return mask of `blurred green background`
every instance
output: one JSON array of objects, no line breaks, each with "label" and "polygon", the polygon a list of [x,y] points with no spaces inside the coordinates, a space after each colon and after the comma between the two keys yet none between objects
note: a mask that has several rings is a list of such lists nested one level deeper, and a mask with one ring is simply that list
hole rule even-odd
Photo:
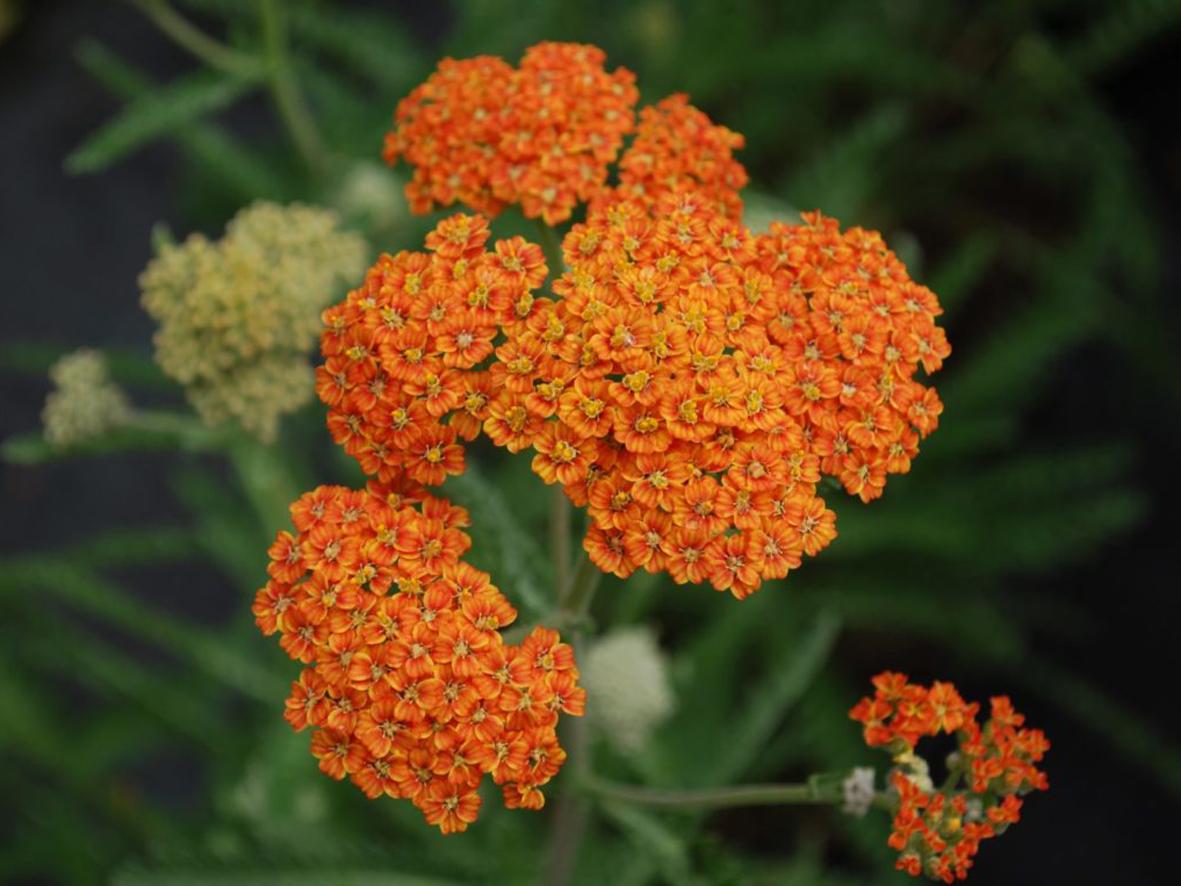
[{"label": "blurred green background", "polygon": [[[1181,72],[1181,3],[1157,0],[995,2],[626,2],[284,3],[294,67],[332,161],[310,173],[281,127],[260,81],[205,68],[130,3],[0,2],[0,158],[3,169],[0,265],[5,310],[0,357],[0,436],[6,437],[0,575],[0,876],[10,883],[531,883],[540,875],[548,816],[486,808],[464,837],[438,837],[405,802],[373,802],[325,777],[279,715],[294,666],[253,628],[248,606],[264,575],[266,545],[299,490],[358,476],[329,442],[318,403],[286,421],[279,445],[141,435],[58,460],[34,439],[52,360],[79,345],[102,347],[137,402],[179,408],[183,397],[150,362],[151,325],[139,308],[136,276],[150,257],[152,226],[217,234],[237,209],[258,197],[333,206],[376,250],[414,248],[432,220],[409,217],[399,194],[405,172],[380,165],[380,141],[395,104],[446,55],[500,54],[512,61],[541,38],[596,43],[637,75],[645,103],[682,90],[717,121],[745,134],[749,225],[810,208],[883,232],[917,278],[939,293],[954,354],[935,381],[947,411],[913,468],[870,507],[829,495],[839,513],[837,542],[789,579],[744,602],[646,577],[604,584],[594,610],[599,623],[651,623],[671,658],[677,712],[639,755],[595,744],[594,768],[623,780],[675,787],[799,778],[815,770],[878,763],[845,715],[879,669],[956,681],[968,698],[1006,692],[1051,739],[1050,793],[1029,799],[1022,823],[982,848],[974,883],[1165,883],[1181,789],[1181,738],[1170,676],[1176,675],[1175,554],[1168,512],[1176,491],[1181,369],[1177,352],[1181,158],[1175,96]],[[694,816],[603,804],[592,816],[577,883],[897,884],[883,816],[854,821],[834,810],[785,807]],[[445,489],[474,512],[473,562],[490,571],[511,599],[548,586],[542,487],[526,462],[477,447],[474,469]],[[234,0],[176,0],[190,22],[248,54],[261,51],[256,4]]]}]

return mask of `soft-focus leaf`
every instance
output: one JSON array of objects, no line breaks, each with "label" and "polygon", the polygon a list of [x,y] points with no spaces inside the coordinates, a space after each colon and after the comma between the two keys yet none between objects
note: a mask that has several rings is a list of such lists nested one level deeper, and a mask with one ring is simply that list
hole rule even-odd
[{"label": "soft-focus leaf", "polygon": [[208,674],[250,697],[269,704],[286,693],[288,681],[255,661],[241,655],[219,639],[194,625],[181,623],[150,608],[128,596],[118,587],[69,564],[31,560],[27,561],[8,561],[0,574],[0,591],[10,600],[35,588],[102,618],[133,634],[156,643],[200,668]]},{"label": "soft-focus leaf", "polygon": [[383,867],[368,869],[315,868],[303,869],[287,869],[280,865],[266,869],[256,870],[237,868],[215,868],[192,870],[168,870],[157,868],[128,868],[116,874],[111,881],[114,886],[387,886],[460,886],[460,881],[418,875],[410,871],[398,871]]},{"label": "soft-focus leaf", "polygon": [[29,465],[45,463],[72,457],[92,457],[117,453],[165,451],[204,452],[225,448],[233,433],[225,428],[208,428],[190,416],[159,413],[139,413],[132,420],[133,424],[110,430],[95,438],[67,447],[54,446],[38,433],[17,434],[0,443],[0,457],[12,463]]},{"label": "soft-focus leaf", "polygon": [[658,817],[632,805],[613,802],[601,802],[600,806],[605,815],[624,831],[636,851],[649,857],[667,881],[674,884],[695,884],[700,882],[692,873],[688,850],[683,837],[678,835],[663,824]]},{"label": "soft-focus leaf", "polygon": [[[111,377],[117,383],[138,388],[174,390],[176,384],[165,376],[158,366],[145,355],[135,351],[110,348],[103,348],[102,352]],[[23,341],[5,343],[0,350],[0,367],[32,375],[46,376],[53,365],[63,356],[71,352],[70,348]]]},{"label": "soft-focus leaf", "polygon": [[[261,198],[279,198],[286,194],[288,188],[282,177],[276,173],[274,165],[243,145],[235,138],[208,121],[195,120],[177,127],[171,134],[200,166],[203,171],[214,173],[217,178],[228,185],[241,202]],[[127,101],[142,100],[157,87],[148,75],[131,65],[96,40],[86,40],[78,47],[77,57],[80,64],[115,95]]]},{"label": "soft-focus leaf", "polygon": [[456,501],[472,513],[472,525],[469,530],[474,542],[469,558],[476,564],[488,569],[494,580],[509,599],[532,617],[539,617],[549,612],[555,598],[542,590],[543,583],[550,584],[549,560],[534,537],[521,526],[503,492],[485,478],[478,466],[470,461],[465,473],[448,481],[447,488]]},{"label": "soft-focus leaf", "polygon": [[177,128],[230,105],[247,93],[255,85],[256,79],[245,77],[230,77],[202,72],[183,77],[166,86],[160,87],[131,102],[112,119],[95,132],[65,159],[66,170],[73,173],[93,173],[101,171],[144,144],[173,133]]},{"label": "soft-focus leaf", "polygon": [[1072,714],[1080,724],[1099,724],[1096,734],[1121,754],[1155,776],[1160,784],[1176,797],[1181,798],[1181,746],[1163,737],[1139,715],[1135,714],[1099,688],[1065,668],[1059,666],[1041,656],[1024,660],[1012,673],[1013,679],[1032,687],[1048,700]]},{"label": "soft-focus leaf", "polygon": [[823,612],[800,633],[796,645],[781,644],[765,675],[758,683],[753,693],[742,701],[741,713],[727,728],[728,741],[718,749],[713,759],[703,769],[703,784],[728,784],[740,779],[770,739],[788,711],[803,695],[828,660],[840,628],[840,620],[828,612]]}]

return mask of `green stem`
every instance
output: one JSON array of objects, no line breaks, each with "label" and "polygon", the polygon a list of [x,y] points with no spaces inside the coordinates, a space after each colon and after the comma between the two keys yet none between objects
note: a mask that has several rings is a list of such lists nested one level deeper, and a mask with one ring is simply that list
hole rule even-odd
[{"label": "green stem", "polygon": [[242,488],[256,515],[264,536],[269,540],[277,530],[290,527],[289,507],[298,498],[300,491],[285,461],[276,448],[266,446],[254,438],[244,437],[231,444],[227,451],[227,455],[236,473]]},{"label": "green stem", "polygon": [[555,617],[558,629],[583,630],[593,597],[603,573],[592,563],[584,551],[579,558],[573,577],[566,591],[559,599],[559,605]]},{"label": "green stem", "polygon": [[131,0],[135,5],[163,32],[176,43],[213,69],[240,76],[253,78],[261,74],[261,66],[256,59],[230,47],[211,37],[190,22],[169,5],[165,0]]},{"label": "green stem", "polygon": [[564,597],[570,591],[571,543],[571,520],[572,508],[561,484],[555,484],[551,490],[551,504],[549,521],[555,585],[560,606]]},{"label": "green stem", "polygon": [[835,804],[842,801],[839,785],[835,791],[812,780],[796,784],[759,784],[690,790],[668,790],[621,784],[595,777],[584,780],[584,786],[590,793],[603,798],[649,806],[690,809],[711,809],[750,806]]},{"label": "green stem", "polygon": [[534,220],[539,236],[551,277],[555,278],[560,276],[566,271],[561,246],[561,240],[556,230],[539,218]]},{"label": "green stem", "polygon": [[[825,773],[814,775],[802,783],[755,784],[713,788],[679,790],[650,788],[619,783],[587,774],[581,780],[582,787],[589,793],[600,798],[647,806],[689,810],[701,810],[755,806],[798,805],[841,805],[844,801],[843,783],[847,773]],[[893,812],[895,801],[887,792],[876,792],[871,806]]]},{"label": "green stem", "polygon": [[263,35],[267,71],[273,100],[296,146],[308,167],[316,174],[324,173],[327,165],[327,152],[310,111],[298,87],[289,58],[285,25],[279,5],[275,0],[259,0],[259,9]]},{"label": "green stem", "polygon": [[[559,797],[553,821],[543,882],[548,886],[564,886],[573,880],[579,851],[589,823],[591,808],[586,798],[569,789],[568,781],[565,792]],[[571,641],[577,658],[581,658],[586,648],[585,626],[587,613],[601,573],[584,552],[573,577],[565,592],[560,595],[556,619],[558,628],[571,630]],[[591,766],[591,747],[586,716],[567,719],[563,724],[562,741],[567,750],[572,772],[567,776],[576,784],[589,777]]]},{"label": "green stem", "polygon": [[[543,880],[546,886],[565,886],[573,880],[579,852],[589,824],[591,808],[585,797],[570,789],[570,780],[577,784],[589,777],[591,760],[590,738],[585,716],[567,720],[562,726],[562,741],[567,750],[571,772],[567,777],[566,789],[558,800],[553,818]],[[601,572],[583,551],[572,576],[570,572],[571,550],[571,506],[561,486],[555,486],[552,494],[550,516],[551,545],[553,550],[557,605],[554,619],[556,628],[569,631],[576,657],[581,657],[586,645],[586,618]],[[535,223],[552,279],[566,272],[558,232],[537,218]]]}]

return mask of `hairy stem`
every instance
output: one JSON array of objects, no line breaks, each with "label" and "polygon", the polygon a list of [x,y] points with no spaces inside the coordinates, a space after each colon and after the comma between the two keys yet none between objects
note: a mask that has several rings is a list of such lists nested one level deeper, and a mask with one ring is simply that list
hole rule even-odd
[{"label": "hairy stem", "polygon": [[310,111],[298,87],[289,57],[285,24],[278,0],[259,0],[259,9],[265,49],[267,72],[273,99],[281,117],[306,164],[315,174],[323,173],[327,165],[327,152]]},{"label": "hairy stem", "polygon": [[[570,788],[589,776],[591,769],[590,738],[585,717],[567,719],[562,726],[562,740],[568,754],[570,772],[555,809],[543,877],[546,886],[565,886],[573,880],[579,852],[589,823],[591,808],[586,798]],[[586,617],[601,574],[583,551],[571,575],[571,505],[561,486],[557,484],[552,491],[550,518],[551,544],[553,551],[557,606],[554,618],[557,628],[570,632],[570,641],[578,658],[586,649]],[[559,235],[555,229],[536,218],[536,226],[552,280],[565,272]]]},{"label": "hairy stem", "polygon": [[592,600],[602,574],[600,570],[590,560],[586,553],[582,551],[572,578],[565,593],[561,596],[556,617],[559,628],[573,630],[577,632],[583,631]]},{"label": "hairy stem", "polygon": [[819,804],[830,804],[840,801],[839,792],[823,788],[812,781],[795,784],[760,784],[715,788],[682,790],[660,789],[621,784],[593,776],[582,783],[588,792],[600,797],[641,805],[671,808],[696,809],[711,809],[744,806]]},{"label": "hairy stem", "polygon": [[[749,806],[794,805],[836,805],[844,802],[842,777],[838,775],[816,775],[801,783],[758,784],[713,788],[680,790],[651,788],[619,783],[593,776],[586,776],[581,784],[590,794],[606,799],[622,801],[639,805],[689,810],[700,809],[714,809]],[[887,794],[879,792],[874,796],[873,805],[880,808],[891,809],[891,800]]]},{"label": "hairy stem", "polygon": [[[586,798],[573,791],[568,789],[559,798],[553,820],[549,849],[543,881],[548,886],[564,886],[572,880],[579,851],[589,822],[590,808]],[[560,594],[556,619],[558,628],[572,630],[571,640],[577,659],[584,653],[586,645],[586,616],[601,573],[583,552],[573,577],[564,593]],[[563,725],[563,743],[567,749],[572,782],[576,784],[588,777],[591,769],[591,750],[586,717],[568,718]]]}]

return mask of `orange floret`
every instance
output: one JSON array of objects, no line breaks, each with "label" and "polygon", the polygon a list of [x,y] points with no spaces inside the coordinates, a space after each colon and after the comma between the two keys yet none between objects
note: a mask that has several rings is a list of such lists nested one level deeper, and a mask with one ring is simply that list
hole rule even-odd
[{"label": "orange floret", "polygon": [[504,789],[507,805],[539,808],[544,799],[539,789],[556,774],[565,758],[554,731],[561,713],[582,716],[585,700],[572,650],[555,632],[538,626],[518,645],[507,644],[499,631],[515,619],[516,612],[484,573],[459,560],[469,546],[466,512],[403,480],[395,486],[373,481],[363,492],[327,485],[307,494],[291,507],[296,533],[280,533],[271,550],[270,582],[258,593],[253,611],[262,632],[277,632],[287,654],[306,664],[287,701],[286,717],[294,729],[314,728],[311,749],[324,772],[337,780],[348,778],[370,797],[409,798],[442,833],[462,832],[476,817],[481,802],[476,790],[486,773]]},{"label": "orange floret", "polygon": [[529,47],[517,69],[498,58],[485,56],[464,60],[444,59],[430,77],[397,105],[394,129],[386,135],[384,157],[390,165],[403,158],[415,171],[405,190],[413,212],[423,213],[458,202],[493,217],[508,204],[518,204],[527,217],[540,218],[552,225],[567,220],[576,204],[588,202],[605,187],[608,165],[617,158],[624,135],[632,130],[637,93],[632,73],[621,67],[609,73],[603,68],[605,54],[595,46],[550,42]]},{"label": "orange floret", "polygon": [[[934,682],[929,688],[909,682],[904,674],[886,672],[874,678],[875,695],[863,698],[850,712],[851,718],[861,723],[866,744],[890,750],[897,765],[889,779],[897,800],[893,828],[887,844],[898,852],[897,869],[949,883],[965,878],[982,840],[998,835],[1018,820],[1023,796],[1034,790],[1048,790],[1048,778],[1037,766],[1051,746],[1041,730],[1024,728],[1024,717],[1014,711],[1006,696],[991,699],[991,716],[982,726],[978,721],[979,704],[965,702],[951,683]],[[949,759],[950,776],[938,790],[931,782],[925,761],[913,753],[920,738],[948,733],[957,737],[958,753]]]}]

